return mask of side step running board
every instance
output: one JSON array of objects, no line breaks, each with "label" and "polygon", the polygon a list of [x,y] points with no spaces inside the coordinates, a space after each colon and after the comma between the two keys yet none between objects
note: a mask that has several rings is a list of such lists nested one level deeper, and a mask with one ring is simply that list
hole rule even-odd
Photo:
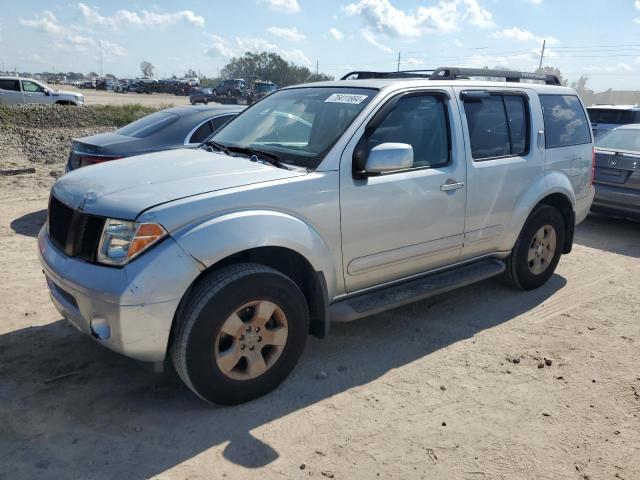
[{"label": "side step running board", "polygon": [[340,322],[348,322],[421,300],[480,281],[499,275],[506,269],[503,261],[495,259],[487,259],[408,281],[345,299],[330,305],[331,321]]}]

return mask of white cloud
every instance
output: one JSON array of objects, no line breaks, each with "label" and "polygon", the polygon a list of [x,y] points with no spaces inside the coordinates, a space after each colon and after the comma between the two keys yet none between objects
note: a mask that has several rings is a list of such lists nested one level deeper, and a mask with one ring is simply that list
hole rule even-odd
[{"label": "white cloud", "polygon": [[123,9],[110,16],[103,16],[99,11],[97,7],[91,7],[83,3],[78,3],[77,6],[86,22],[92,25],[99,25],[113,28],[117,28],[126,25],[140,26],[141,27],[174,25],[181,23],[191,26],[204,27],[205,21],[203,17],[196,15],[192,10],[184,10],[172,13],[160,13],[143,10],[139,12],[135,12]]},{"label": "white cloud", "polygon": [[62,29],[59,24],[54,14],[50,11],[44,11],[40,16],[33,20],[27,20],[20,18],[19,22],[22,25],[44,33],[57,34],[62,32]]},{"label": "white cloud", "polygon": [[379,49],[387,53],[392,52],[392,49],[380,43],[377,39],[374,33],[367,29],[363,29],[361,32],[361,36],[369,43]]},{"label": "white cloud", "polygon": [[448,33],[459,31],[464,23],[483,28],[489,28],[495,26],[490,12],[479,5],[478,0],[441,0],[438,4],[428,7],[420,6],[410,13],[394,6],[390,0],[358,0],[357,2],[346,5],[342,10],[348,15],[360,15],[370,29],[386,34],[391,37],[415,38],[428,33]]},{"label": "white cloud", "polygon": [[328,32],[334,39],[340,41],[344,38],[344,34],[342,32],[335,28],[330,28]]},{"label": "white cloud", "polygon": [[638,10],[640,10],[640,0],[635,0],[635,8]]},{"label": "white cloud", "polygon": [[551,36],[544,37],[538,36],[527,30],[524,30],[514,26],[514,27],[500,31],[495,32],[493,35],[496,38],[505,38],[522,42],[530,42],[534,41],[540,43],[541,43],[546,39],[547,45],[552,45],[558,43],[557,39]]},{"label": "white cloud", "polygon": [[532,3],[538,5],[542,4],[543,2],[543,0],[529,0],[531,4]]},{"label": "white cloud", "polygon": [[424,61],[420,59],[412,58],[414,57],[410,57],[402,61],[405,63],[409,65],[414,66],[424,65]]},{"label": "white cloud", "polygon": [[464,46],[462,42],[458,39],[454,39],[453,41],[454,45],[460,48],[462,48]]},{"label": "white cloud", "polygon": [[284,28],[272,26],[267,29],[267,32],[275,36],[291,42],[299,42],[305,39],[307,37],[298,31],[296,27]]},{"label": "white cloud", "polygon": [[627,64],[621,62],[616,65],[618,69],[628,72],[633,71],[633,68]]},{"label": "white cloud", "polygon": [[308,66],[313,62],[299,49],[293,49],[289,50],[280,48],[279,46],[261,38],[249,37],[236,37],[233,39],[227,39],[218,35],[212,34],[205,34],[210,40],[209,47],[205,50],[205,54],[212,57],[227,57],[240,56],[247,52],[260,52],[264,51],[277,53],[286,60],[291,62]]},{"label": "white cloud", "polygon": [[125,48],[121,46],[106,40],[99,40],[98,45],[102,50],[103,55],[107,58],[114,57],[122,57],[127,55],[127,52]]},{"label": "white cloud", "polygon": [[287,13],[297,13],[301,10],[297,0],[262,0],[262,3],[267,3],[270,9],[276,11]]}]

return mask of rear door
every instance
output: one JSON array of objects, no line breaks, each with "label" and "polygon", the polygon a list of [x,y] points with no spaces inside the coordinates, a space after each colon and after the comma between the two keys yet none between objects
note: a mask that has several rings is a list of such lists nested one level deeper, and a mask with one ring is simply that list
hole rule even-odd
[{"label": "rear door", "polygon": [[0,104],[7,105],[15,105],[24,103],[24,97],[22,92],[20,88],[20,81],[17,79],[0,79]]},{"label": "rear door", "polygon": [[593,148],[592,137],[587,114],[577,95],[553,94],[545,94],[539,96],[544,118],[545,146],[545,159],[546,169],[563,171],[569,178],[572,184],[577,199],[588,194],[592,172]]}]

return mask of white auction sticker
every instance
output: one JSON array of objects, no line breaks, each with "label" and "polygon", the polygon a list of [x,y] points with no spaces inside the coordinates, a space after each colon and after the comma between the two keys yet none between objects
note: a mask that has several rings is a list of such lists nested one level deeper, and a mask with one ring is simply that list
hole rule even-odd
[{"label": "white auction sticker", "polygon": [[367,98],[367,95],[349,94],[342,94],[337,93],[333,94],[325,100],[325,103],[336,103],[355,104],[359,104]]}]

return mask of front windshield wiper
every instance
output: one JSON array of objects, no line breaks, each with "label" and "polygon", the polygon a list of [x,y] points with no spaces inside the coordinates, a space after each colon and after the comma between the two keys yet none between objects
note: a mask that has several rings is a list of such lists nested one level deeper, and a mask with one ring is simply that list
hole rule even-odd
[{"label": "front windshield wiper", "polygon": [[211,147],[213,147],[229,156],[235,156],[231,150],[225,145],[221,143],[211,140],[207,140],[209,141],[204,142],[204,145]]},{"label": "front windshield wiper", "polygon": [[265,161],[270,164],[276,167],[285,169],[290,170],[290,168],[285,164],[279,161],[278,156],[272,153],[250,147],[239,146],[233,145],[229,145],[226,147],[229,151],[244,154],[249,156],[252,161]]}]

